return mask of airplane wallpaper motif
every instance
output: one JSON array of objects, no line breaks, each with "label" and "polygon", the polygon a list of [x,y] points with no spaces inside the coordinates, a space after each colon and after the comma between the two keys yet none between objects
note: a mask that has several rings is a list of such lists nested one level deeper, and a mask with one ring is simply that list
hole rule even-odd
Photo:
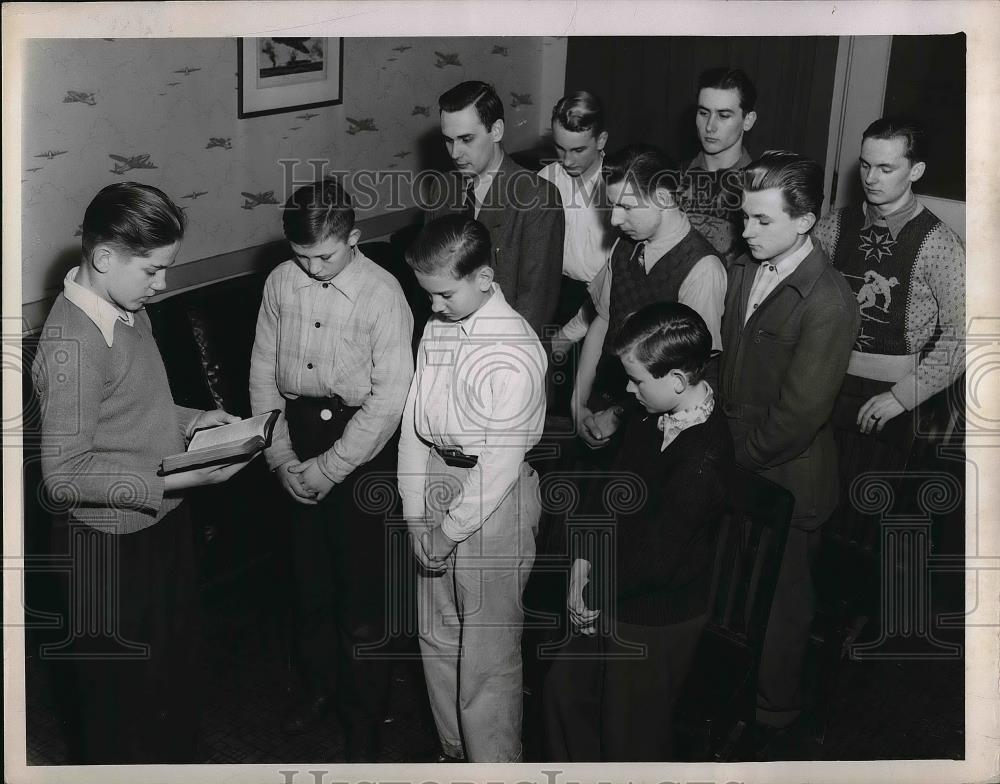
[{"label": "airplane wallpaper motif", "polygon": [[349,117],[346,118],[351,127],[346,130],[349,135],[354,135],[360,132],[373,132],[379,130],[375,124],[374,118],[369,117],[359,120]]},{"label": "airplane wallpaper motif", "polygon": [[530,93],[525,93],[523,94],[511,92],[512,100],[510,104],[512,108],[515,108],[522,105],[534,105]]},{"label": "airplane wallpaper motif", "polygon": [[434,66],[438,68],[443,68],[450,65],[462,67],[462,63],[460,62],[458,53],[447,53],[447,54],[436,51],[434,53],[437,59]]},{"label": "airplane wallpaper motif", "polygon": [[419,105],[415,105],[410,116],[421,115],[425,117],[430,117],[430,107],[426,106]]},{"label": "airplane wallpaper motif", "polygon": [[242,209],[251,210],[258,206],[265,205],[276,205],[280,203],[274,197],[274,190],[256,193],[242,192],[241,193],[245,200],[241,207]]},{"label": "airplane wallpaper motif", "polygon": [[93,93],[69,90],[63,99],[63,103],[81,103],[92,106],[96,105],[96,101]]},{"label": "airplane wallpaper motif", "polygon": [[232,149],[231,137],[210,137],[209,141],[205,148],[205,149],[220,148],[228,150]]},{"label": "airplane wallpaper motif", "polygon": [[67,151],[56,151],[51,150],[38,154],[32,157],[41,158],[45,158],[51,160],[58,156],[66,154]]},{"label": "airplane wallpaper motif", "polygon": [[109,157],[116,162],[111,172],[115,174],[122,174],[135,169],[157,169],[158,167],[150,161],[150,154],[141,154],[133,156],[123,156],[109,153]]}]

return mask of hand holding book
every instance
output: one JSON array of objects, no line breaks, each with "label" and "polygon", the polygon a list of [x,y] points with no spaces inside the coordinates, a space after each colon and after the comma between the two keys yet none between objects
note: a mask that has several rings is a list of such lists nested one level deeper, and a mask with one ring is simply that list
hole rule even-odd
[{"label": "hand holding book", "polygon": [[161,474],[167,475],[209,467],[228,466],[232,464],[244,464],[270,444],[273,428],[279,412],[275,410],[244,420],[239,420],[223,425],[195,430],[186,452],[164,458],[161,465]]}]

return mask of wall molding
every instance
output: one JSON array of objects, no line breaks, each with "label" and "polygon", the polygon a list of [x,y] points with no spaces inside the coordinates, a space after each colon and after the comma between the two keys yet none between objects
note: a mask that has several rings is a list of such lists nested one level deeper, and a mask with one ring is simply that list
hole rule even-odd
[{"label": "wall molding", "polygon": [[[227,279],[266,270],[288,257],[288,247],[286,241],[282,239],[218,255],[190,261],[171,268],[168,276],[170,287],[152,301],[161,301],[177,294]],[[395,232],[413,225],[419,221],[421,213],[419,208],[413,207],[387,213],[358,221],[356,225],[362,231],[362,242],[387,238]],[[23,334],[32,334],[40,329],[59,291],[55,291],[41,299],[22,304]]]}]

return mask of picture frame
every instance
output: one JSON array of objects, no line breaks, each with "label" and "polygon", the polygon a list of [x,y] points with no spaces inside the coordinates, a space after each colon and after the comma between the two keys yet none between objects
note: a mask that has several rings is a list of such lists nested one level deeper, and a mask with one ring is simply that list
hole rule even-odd
[{"label": "picture frame", "polygon": [[238,62],[238,118],[243,119],[334,105],[342,103],[343,79],[343,38],[308,37],[296,38],[237,38]]}]

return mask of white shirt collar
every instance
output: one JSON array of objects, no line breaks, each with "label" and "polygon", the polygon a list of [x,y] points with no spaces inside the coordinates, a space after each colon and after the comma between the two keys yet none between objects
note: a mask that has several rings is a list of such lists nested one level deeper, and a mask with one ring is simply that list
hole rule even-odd
[{"label": "white shirt collar", "polygon": [[[805,242],[797,251],[775,263],[772,264],[776,269],[780,279],[783,279],[792,273],[799,265],[813,250],[813,245],[810,237],[806,236]],[[761,262],[762,267],[766,263],[771,262]]]},{"label": "white shirt collar", "polygon": [[498,160],[496,166],[486,171],[478,178],[474,190],[474,194],[476,201],[476,208],[477,212],[484,203],[487,194],[497,173],[503,162],[504,158],[503,152]]},{"label": "white shirt collar", "polygon": [[691,228],[689,220],[685,214],[679,211],[679,219],[677,227],[667,235],[646,241],[644,251],[644,266],[647,272],[654,266],[656,262],[672,249],[686,237]]},{"label": "white shirt collar", "polygon": [[506,300],[498,284],[494,282],[491,286],[491,296],[479,309],[463,320],[457,323],[467,338],[475,333],[477,322],[484,319],[504,318],[508,315],[505,308]]},{"label": "white shirt collar", "polygon": [[119,321],[123,322],[130,327],[134,325],[134,315],[130,312],[121,310],[105,299],[92,291],[76,282],[76,276],[79,270],[78,266],[70,270],[64,279],[64,295],[68,301],[80,308],[94,323],[101,332],[108,347],[113,346],[114,326]]}]

